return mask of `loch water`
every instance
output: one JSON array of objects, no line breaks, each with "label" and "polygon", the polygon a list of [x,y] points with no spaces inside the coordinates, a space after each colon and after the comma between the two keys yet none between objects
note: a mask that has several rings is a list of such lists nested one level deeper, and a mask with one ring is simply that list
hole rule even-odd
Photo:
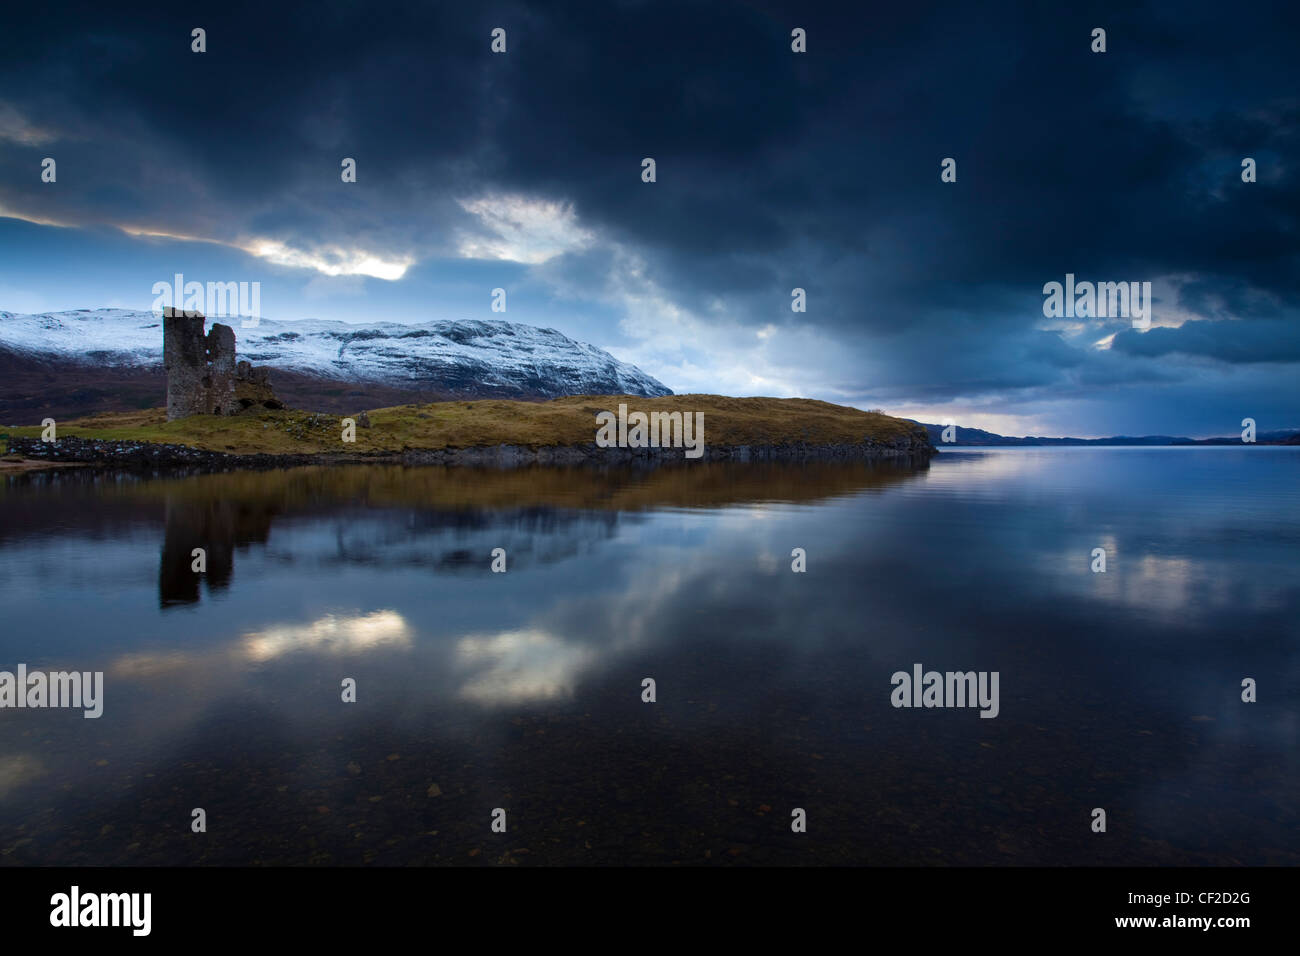
[{"label": "loch water", "polygon": [[[104,672],[103,715],[93,720],[74,709],[0,709],[0,865],[100,864],[527,865],[568,864],[1207,865],[1300,864],[1300,448],[951,448],[928,462],[761,464],[687,462],[651,469],[322,467],[184,476],[66,470],[0,477],[0,668]],[[976,708],[901,708],[891,705],[891,674],[923,670],[998,672],[999,714],[984,720]],[[1106,833],[1093,832],[1093,809],[1106,810]],[[1257,701],[1241,700],[1245,678],[1255,680]],[[794,810],[805,811],[807,832],[792,832]],[[206,571],[192,571],[194,548],[204,549]],[[205,811],[206,833],[191,830],[196,808]],[[505,572],[492,571],[494,549],[504,549]],[[491,830],[496,809],[505,810],[505,833]]]}]

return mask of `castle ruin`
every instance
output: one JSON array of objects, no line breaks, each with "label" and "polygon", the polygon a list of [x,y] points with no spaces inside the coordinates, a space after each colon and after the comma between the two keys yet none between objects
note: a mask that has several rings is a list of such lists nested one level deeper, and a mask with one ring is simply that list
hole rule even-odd
[{"label": "castle ruin", "polygon": [[[164,308],[163,313],[164,347],[164,365],[167,377],[167,420],[172,420],[196,414],[233,415],[254,404],[255,400],[237,397],[239,386],[249,386],[262,397],[271,395],[268,369],[252,367],[247,361],[236,361],[236,341],[233,328],[216,322],[205,335],[205,317],[201,312]],[[279,407],[278,402],[262,401],[266,407]]]}]

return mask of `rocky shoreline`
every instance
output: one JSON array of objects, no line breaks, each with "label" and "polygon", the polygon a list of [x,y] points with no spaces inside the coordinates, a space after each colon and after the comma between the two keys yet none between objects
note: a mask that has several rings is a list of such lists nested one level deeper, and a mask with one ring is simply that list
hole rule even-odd
[{"label": "rocky shoreline", "polygon": [[182,469],[208,471],[253,470],[313,465],[397,463],[411,465],[453,465],[508,468],[534,464],[606,466],[610,465],[706,461],[766,462],[771,461],[855,461],[908,458],[927,460],[939,451],[926,440],[910,436],[898,440],[818,445],[797,442],[769,445],[705,446],[699,459],[686,459],[682,448],[600,448],[594,444],[583,446],[542,446],[502,445],[375,452],[240,455],[202,450],[183,445],[71,438],[48,442],[33,438],[9,438],[9,456],[22,456],[14,470],[30,470],[34,467],[97,467],[132,470]]}]

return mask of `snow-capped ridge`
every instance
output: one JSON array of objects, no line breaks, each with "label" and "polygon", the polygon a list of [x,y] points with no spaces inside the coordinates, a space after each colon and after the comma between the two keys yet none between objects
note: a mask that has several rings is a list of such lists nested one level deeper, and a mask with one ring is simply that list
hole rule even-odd
[{"label": "snow-capped ridge", "polygon": [[[334,320],[261,321],[247,329],[239,318],[211,318],[235,328],[238,357],[249,362],[339,381],[462,391],[477,388],[548,397],[576,394],[668,395],[673,393],[656,379],[594,346],[573,340],[557,331],[501,320],[440,320],[411,325],[392,322],[355,324]],[[156,313],[117,309],[85,309],[55,313],[21,314],[0,311],[0,348],[35,357],[49,357],[99,366],[152,368],[163,364],[162,318]]]}]

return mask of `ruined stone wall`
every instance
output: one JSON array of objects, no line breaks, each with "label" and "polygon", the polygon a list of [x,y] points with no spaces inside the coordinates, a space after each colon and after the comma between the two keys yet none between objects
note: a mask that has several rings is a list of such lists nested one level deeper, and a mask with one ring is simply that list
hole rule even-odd
[{"label": "ruined stone wall", "polygon": [[235,387],[236,371],[235,336],[232,327],[222,324],[214,324],[206,337],[208,369],[207,412],[220,415],[230,415],[239,410],[236,401]]},{"label": "ruined stone wall", "polygon": [[166,369],[166,417],[168,421],[192,415],[234,415],[254,405],[266,408],[282,408],[270,386],[270,369],[257,367],[235,359],[235,330],[220,323],[213,323],[207,334],[203,334],[204,312],[187,312],[166,308],[162,312],[162,364]]},{"label": "ruined stone wall", "polygon": [[236,382],[247,383],[255,386],[270,387],[269,375],[270,369],[266,367],[256,367],[245,361],[238,361],[236,368]]},{"label": "ruined stone wall", "polygon": [[167,418],[171,420],[205,412],[208,406],[207,387],[207,350],[204,332],[205,317],[199,312],[186,312],[169,308],[163,312],[164,346],[164,364],[167,376]]},{"label": "ruined stone wall", "polygon": [[197,311],[188,312],[168,308],[163,311],[164,346],[164,364],[167,376],[167,418],[171,420],[197,414],[232,415],[255,403],[253,399],[241,401],[236,390],[250,386],[255,388],[254,400],[266,407],[276,407],[270,387],[268,369],[252,367],[247,361],[237,361],[235,333],[230,326],[214,323],[208,333],[204,334],[205,316]]}]

